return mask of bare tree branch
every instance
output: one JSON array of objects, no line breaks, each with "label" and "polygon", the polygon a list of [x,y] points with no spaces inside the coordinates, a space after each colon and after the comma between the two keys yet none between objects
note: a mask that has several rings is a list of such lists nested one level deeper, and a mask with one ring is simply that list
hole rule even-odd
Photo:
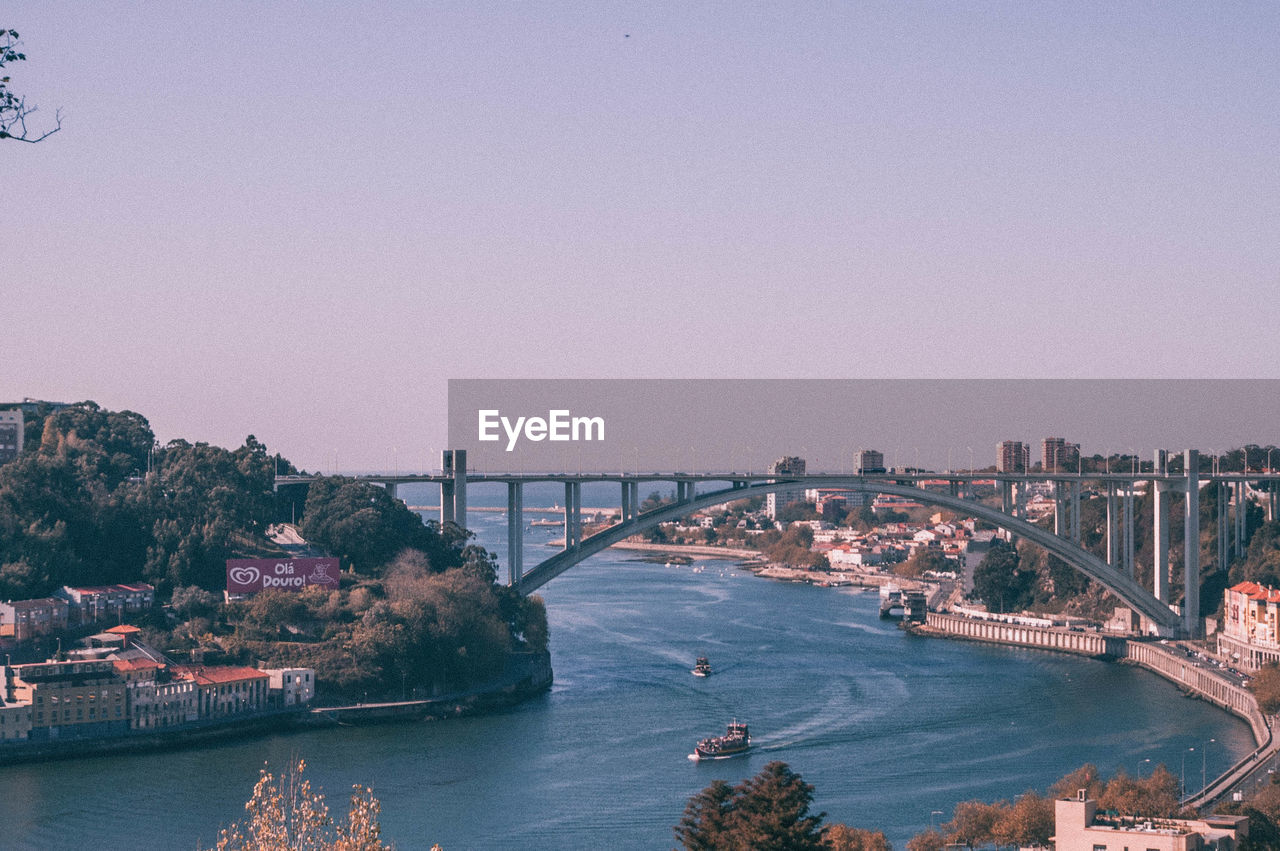
[{"label": "bare tree branch", "polygon": [[[60,109],[55,112],[55,126],[35,136],[27,125],[27,118],[39,110],[35,105],[28,107],[24,98],[13,93],[8,87],[10,76],[0,76],[0,140],[7,139],[30,143],[36,143],[59,131],[62,126],[62,117]],[[20,42],[17,30],[0,28],[0,69],[9,63],[26,60],[25,54],[16,50]]]}]

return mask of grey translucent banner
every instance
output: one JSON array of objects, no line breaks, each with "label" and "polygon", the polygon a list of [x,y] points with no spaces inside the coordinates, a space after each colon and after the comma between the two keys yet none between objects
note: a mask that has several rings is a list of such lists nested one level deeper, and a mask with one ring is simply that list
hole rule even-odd
[{"label": "grey translucent banner", "polygon": [[1135,454],[1149,460],[1155,448],[1220,452],[1250,444],[1264,446],[1280,443],[1280,380],[1012,380],[566,379],[562,380],[456,379],[449,381],[449,447],[467,450],[469,469],[481,472],[759,472],[784,454],[805,457],[810,472],[850,472],[859,449],[882,451],[886,466],[941,470],[981,468],[994,464],[998,441],[1013,440],[1029,444],[1031,457],[1038,457],[1045,437],[1057,437],[1079,445],[1083,455]]}]

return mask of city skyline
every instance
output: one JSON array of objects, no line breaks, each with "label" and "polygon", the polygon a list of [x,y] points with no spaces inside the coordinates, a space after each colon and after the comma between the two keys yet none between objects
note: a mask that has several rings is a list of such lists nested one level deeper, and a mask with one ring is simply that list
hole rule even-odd
[{"label": "city skyline", "polygon": [[1132,377],[1275,377],[1277,169],[1280,59],[1273,49],[1280,11],[1270,6],[883,5],[807,10],[606,4],[379,6],[376,13],[340,5],[117,8],[19,1],[2,23],[21,32],[27,60],[4,69],[44,120],[61,108],[64,129],[38,145],[4,144],[0,169],[16,210],[9,223],[1,399],[89,400],[146,414],[159,435],[236,446],[250,433],[303,466],[363,469],[422,462],[444,442],[446,380],[470,377]]}]

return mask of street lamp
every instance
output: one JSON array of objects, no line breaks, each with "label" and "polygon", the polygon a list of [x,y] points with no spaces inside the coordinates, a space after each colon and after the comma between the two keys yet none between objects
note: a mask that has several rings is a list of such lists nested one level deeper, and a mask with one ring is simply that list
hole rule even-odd
[{"label": "street lamp", "polygon": [[1207,786],[1207,775],[1206,771],[1207,767],[1207,754],[1208,744],[1216,742],[1216,739],[1210,738],[1202,749],[1202,790]]},{"label": "street lamp", "polygon": [[935,832],[937,831],[936,822],[935,816],[943,814],[943,811],[936,810],[932,810],[930,814],[931,818],[931,831]]},{"label": "street lamp", "polygon": [[1184,800],[1187,797],[1185,783],[1185,765],[1187,752],[1195,752],[1195,747],[1190,747],[1182,753],[1182,759],[1181,778],[1180,782],[1181,788],[1181,796]]}]

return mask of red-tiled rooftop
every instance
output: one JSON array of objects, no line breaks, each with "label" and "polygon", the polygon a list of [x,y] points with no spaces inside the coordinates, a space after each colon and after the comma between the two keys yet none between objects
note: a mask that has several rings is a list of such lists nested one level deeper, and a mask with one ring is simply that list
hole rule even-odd
[{"label": "red-tiled rooftop", "polygon": [[109,633],[123,635],[128,635],[140,633],[142,629],[131,625],[118,625],[104,630],[104,632]]},{"label": "red-tiled rooftop", "polygon": [[177,675],[191,677],[197,684],[206,685],[222,684],[242,681],[250,679],[269,679],[268,674],[255,668],[240,666],[180,666],[173,669]]},{"label": "red-tiled rooftop", "polygon": [[134,658],[132,659],[118,659],[112,660],[116,670],[122,673],[133,671],[157,669],[162,668],[162,664],[153,660],[145,658]]},{"label": "red-tiled rooftop", "polygon": [[1262,586],[1257,583],[1249,581],[1245,581],[1231,587],[1229,590],[1234,592],[1243,593],[1251,599],[1256,601],[1273,602],[1280,602],[1280,591],[1269,589]]},{"label": "red-tiled rooftop", "polygon": [[154,586],[146,583],[136,583],[134,584],[121,584],[98,586],[67,586],[73,591],[83,594],[93,594],[114,593],[122,591],[135,592],[154,591]]}]

